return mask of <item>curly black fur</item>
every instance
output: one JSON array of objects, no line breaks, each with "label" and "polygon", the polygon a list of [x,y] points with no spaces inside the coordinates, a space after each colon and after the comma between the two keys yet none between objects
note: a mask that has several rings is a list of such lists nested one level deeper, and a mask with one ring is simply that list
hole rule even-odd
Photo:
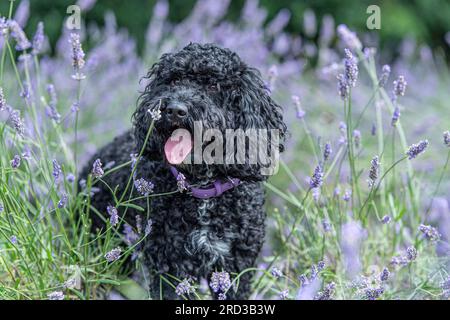
[{"label": "curly black fur", "polygon": [[[182,102],[187,106],[189,116],[174,124],[163,117],[155,123],[155,128],[144,150],[143,157],[137,168],[136,177],[152,181],[155,186],[155,194],[177,190],[176,180],[169,171],[162,147],[175,128],[193,129],[193,121],[201,121],[204,129],[217,128],[223,132],[227,129],[279,129],[280,136],[278,148],[283,152],[286,127],[282,118],[281,107],[272,100],[257,70],[246,65],[237,54],[213,44],[190,44],[179,52],[164,54],[150,70],[146,78],[149,82],[141,96],[133,118],[134,130],[120,136],[99,151],[87,165],[80,176],[86,178],[91,170],[93,161],[99,157],[103,163],[114,161],[117,166],[130,160],[130,154],[137,153],[142,149],[151,121],[149,109],[166,106],[170,102]],[[204,164],[182,164],[177,167],[191,184],[209,186],[217,179],[238,178],[244,183],[218,197],[202,200],[185,193],[178,193],[166,196],[152,198],[150,206],[154,229],[143,245],[144,261],[153,274],[150,287],[154,297],[159,297],[160,285],[159,274],[169,273],[178,277],[209,278],[213,271],[226,271],[236,273],[253,266],[263,243],[265,232],[264,190],[262,183],[268,176],[263,175],[259,164]],[[118,195],[123,191],[130,176],[130,167],[128,166],[103,178],[113,190],[118,186]],[[100,191],[93,195],[92,204],[102,213],[106,212],[107,205],[113,204],[111,193],[103,184],[99,184]],[[237,292],[230,290],[226,297],[234,299],[249,298],[251,274],[247,273],[240,280]],[[131,226],[136,224],[136,216],[143,213],[128,208],[125,218]],[[172,288],[164,285],[163,296],[167,299],[176,298]],[[92,214],[93,225],[102,229],[106,223],[96,215]],[[147,208],[145,199],[136,204]]]}]

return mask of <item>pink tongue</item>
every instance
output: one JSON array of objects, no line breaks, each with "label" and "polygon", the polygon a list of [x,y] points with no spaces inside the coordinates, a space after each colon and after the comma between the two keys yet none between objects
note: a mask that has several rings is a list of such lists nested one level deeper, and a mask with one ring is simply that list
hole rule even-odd
[{"label": "pink tongue", "polygon": [[174,165],[182,163],[182,162],[192,150],[192,142],[190,134],[184,134],[175,130],[170,138],[166,142],[164,148],[166,158],[170,164],[174,164]]}]

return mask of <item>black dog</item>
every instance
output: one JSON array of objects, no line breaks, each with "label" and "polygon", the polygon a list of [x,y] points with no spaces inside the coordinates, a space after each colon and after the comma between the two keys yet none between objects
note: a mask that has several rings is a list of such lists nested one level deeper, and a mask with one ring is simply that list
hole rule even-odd
[{"label": "black dog", "polygon": [[[262,183],[268,176],[262,173],[263,164],[251,163],[248,157],[241,163],[210,164],[204,163],[199,164],[179,163],[171,166],[167,157],[168,140],[175,129],[182,128],[193,133],[195,121],[201,122],[203,130],[214,128],[225,134],[225,129],[276,129],[279,133],[279,140],[271,139],[271,147],[283,152],[286,127],[282,118],[281,107],[273,101],[258,71],[246,65],[237,54],[213,44],[190,44],[177,53],[164,54],[149,72],[146,78],[149,82],[141,96],[133,118],[134,130],[119,136],[95,155],[80,175],[84,179],[91,172],[94,159],[100,159],[104,164],[113,161],[116,166],[130,161],[130,154],[137,154],[143,149],[142,157],[137,165],[134,180],[146,179],[154,184],[154,193],[167,193],[184,187],[189,183],[186,191],[150,198],[150,217],[153,222],[152,231],[143,243],[142,248],[145,263],[152,272],[150,289],[154,297],[160,297],[160,275],[169,274],[182,278],[209,279],[213,271],[226,271],[230,273],[238,273],[253,266],[262,246],[265,234],[264,189]],[[121,196],[129,179],[131,171],[130,165],[103,177],[113,191],[118,185],[117,194]],[[105,213],[108,205],[115,205],[110,191],[104,184],[97,183],[100,190],[93,195],[92,203],[100,213]],[[226,298],[237,299],[249,298],[252,273],[246,273],[240,278],[238,290],[230,289]],[[130,226],[136,226],[136,220],[145,220],[146,213],[128,208],[124,218]],[[170,299],[176,297],[174,290],[163,282],[163,298]],[[93,225],[97,228],[105,228],[105,220],[92,213]],[[146,143],[150,126],[159,109],[161,118],[154,122],[154,128]],[[135,203],[147,209],[147,199]],[[140,196],[135,188],[132,197]],[[247,142],[244,148],[248,148],[252,145]]]}]

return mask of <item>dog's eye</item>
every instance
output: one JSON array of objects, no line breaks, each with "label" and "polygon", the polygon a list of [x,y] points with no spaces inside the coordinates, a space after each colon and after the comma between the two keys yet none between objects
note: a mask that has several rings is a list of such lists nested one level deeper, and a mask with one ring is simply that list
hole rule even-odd
[{"label": "dog's eye", "polygon": [[217,91],[219,90],[219,86],[217,85],[209,85],[208,88],[210,91]]}]

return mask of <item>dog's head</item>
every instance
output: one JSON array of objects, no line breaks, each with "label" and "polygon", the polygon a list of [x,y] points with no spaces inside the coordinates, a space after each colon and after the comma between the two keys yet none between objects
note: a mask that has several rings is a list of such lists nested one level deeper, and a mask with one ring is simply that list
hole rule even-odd
[{"label": "dog's head", "polygon": [[[281,107],[273,101],[258,71],[246,65],[237,54],[213,44],[202,45],[193,43],[176,53],[164,54],[156,64],[152,66],[147,76],[148,83],[140,98],[138,107],[133,116],[134,131],[138,150],[142,148],[152,120],[151,112],[161,111],[161,118],[154,122],[154,129],[144,149],[144,156],[150,159],[167,161],[188,175],[201,180],[223,177],[235,177],[244,180],[260,181],[265,179],[270,171],[266,168],[275,165],[267,163],[267,158],[274,154],[283,151],[286,126],[283,121]],[[255,162],[255,151],[258,156]],[[265,160],[260,157],[265,154]]]}]

